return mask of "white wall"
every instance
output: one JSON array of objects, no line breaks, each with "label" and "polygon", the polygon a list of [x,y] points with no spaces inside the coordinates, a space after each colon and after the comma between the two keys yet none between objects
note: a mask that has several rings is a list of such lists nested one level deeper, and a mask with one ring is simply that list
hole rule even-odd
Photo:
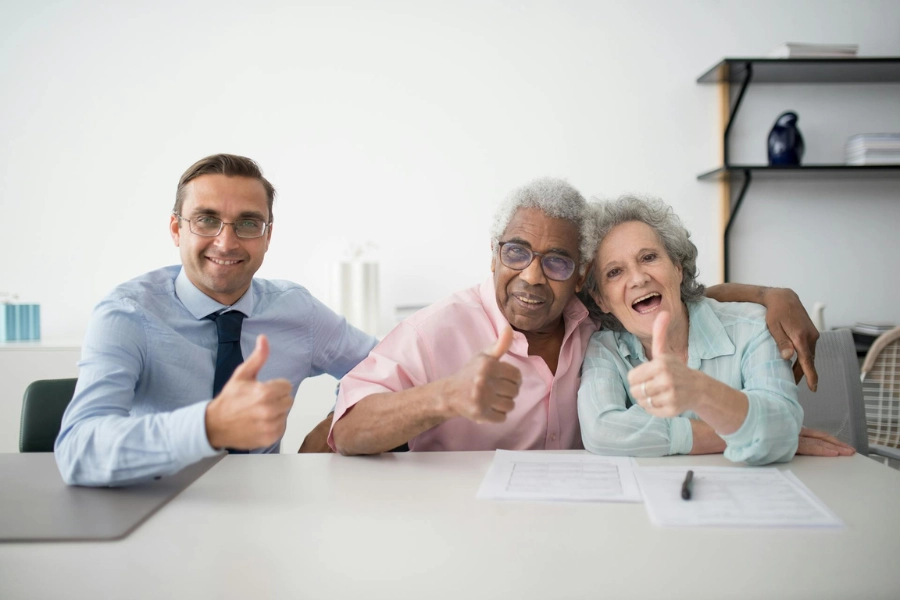
[{"label": "white wall", "polygon": [[[196,159],[221,150],[255,157],[278,190],[273,243],[260,275],[299,281],[327,301],[333,265],[353,243],[375,242],[382,265],[382,320],[389,325],[394,305],[431,302],[488,276],[488,228],[493,206],[511,189],[542,174],[566,177],[587,195],[637,191],[657,194],[673,204],[689,225],[701,252],[700,272],[710,284],[718,278],[718,187],[695,179],[719,161],[716,87],[695,84],[697,77],[724,56],[760,56],[783,41],[858,42],[863,55],[900,55],[900,1],[824,1],[438,2],[290,1],[274,2],[0,2],[0,199],[4,221],[0,289],[42,303],[44,338],[80,338],[93,305],[116,283],[179,259],[166,230],[177,178]],[[896,256],[900,255],[900,181],[804,183],[790,181],[754,184],[735,230],[734,279],[796,288],[806,305],[825,300],[829,325],[864,319],[900,321]],[[764,162],[767,131],[781,110],[796,108],[807,143],[807,162],[840,160],[846,135],[862,131],[900,131],[900,85],[866,86],[762,86],[749,92],[736,132],[735,158]]]}]

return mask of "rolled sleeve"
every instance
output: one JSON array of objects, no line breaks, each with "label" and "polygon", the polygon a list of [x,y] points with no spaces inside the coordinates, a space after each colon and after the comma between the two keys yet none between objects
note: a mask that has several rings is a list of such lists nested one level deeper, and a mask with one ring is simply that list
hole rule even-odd
[{"label": "rolled sleeve", "polygon": [[729,460],[756,465],[790,461],[797,451],[799,432],[802,424],[803,412],[797,400],[797,391],[788,361],[781,358],[777,345],[769,332],[764,329],[751,340],[742,357],[741,366],[744,385],[742,390],[748,397],[748,413],[740,428],[731,434],[721,436],[727,445],[725,455]]},{"label": "rolled sleeve", "polygon": [[400,391],[422,385],[432,380],[433,374],[431,352],[415,328],[403,321],[377,345],[362,362],[341,379],[332,425],[327,441],[332,450],[336,450],[333,435],[334,424],[360,401],[374,394]]}]

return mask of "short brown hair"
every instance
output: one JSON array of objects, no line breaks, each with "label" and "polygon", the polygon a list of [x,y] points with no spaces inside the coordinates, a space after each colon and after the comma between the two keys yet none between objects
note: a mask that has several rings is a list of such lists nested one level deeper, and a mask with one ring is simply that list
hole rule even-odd
[{"label": "short brown hair", "polygon": [[241,156],[228,154],[215,154],[199,160],[186,170],[179,180],[173,212],[180,215],[186,194],[185,189],[188,183],[200,176],[208,174],[219,174],[231,177],[238,176],[256,179],[262,184],[266,192],[269,215],[268,222],[273,222],[273,206],[275,195],[275,190],[271,183],[263,177],[261,170],[256,162],[249,158]]}]

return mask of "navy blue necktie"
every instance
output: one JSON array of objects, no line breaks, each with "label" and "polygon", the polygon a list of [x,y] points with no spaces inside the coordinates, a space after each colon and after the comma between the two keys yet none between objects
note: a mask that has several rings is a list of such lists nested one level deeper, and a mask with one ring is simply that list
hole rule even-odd
[{"label": "navy blue necktie", "polygon": [[[245,317],[243,313],[236,311],[230,311],[224,313],[212,314],[207,317],[215,322],[217,327],[218,343],[215,372],[213,386],[213,398],[217,397],[235,370],[244,361],[240,345],[242,322]],[[228,453],[248,453],[244,450],[228,449]]]}]

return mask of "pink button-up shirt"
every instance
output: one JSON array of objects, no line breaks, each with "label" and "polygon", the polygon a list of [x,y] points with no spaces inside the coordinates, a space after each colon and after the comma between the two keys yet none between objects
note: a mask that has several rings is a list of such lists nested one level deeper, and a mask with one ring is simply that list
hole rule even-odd
[{"label": "pink button-up shirt", "polygon": [[[451,419],[411,439],[408,444],[412,451],[563,449],[583,448],[577,414],[576,402],[582,362],[590,336],[597,330],[584,305],[574,297],[563,310],[565,331],[555,376],[541,357],[528,355],[528,342],[521,332],[515,331],[511,347],[502,360],[517,367],[521,371],[523,381],[513,409],[502,424],[477,424],[462,417]],[[353,405],[372,394],[399,391],[428,383],[455,374],[477,353],[494,344],[501,329],[507,322],[497,304],[493,279],[483,284],[457,293],[413,315],[401,323],[374,348],[366,359],[348,373],[341,381],[334,422],[341,418]],[[329,433],[328,443],[334,448],[333,433]]]}]

